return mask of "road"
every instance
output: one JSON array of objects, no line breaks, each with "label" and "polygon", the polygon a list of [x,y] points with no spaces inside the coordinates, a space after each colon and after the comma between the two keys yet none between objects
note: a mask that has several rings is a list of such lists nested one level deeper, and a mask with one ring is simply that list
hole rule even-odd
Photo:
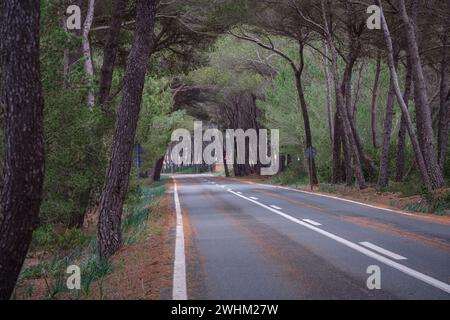
[{"label": "road", "polygon": [[[191,299],[450,299],[450,224],[400,212],[394,212],[326,196],[271,186],[206,175],[175,175],[174,179],[180,210],[184,243],[178,250],[174,277],[181,280],[185,276],[186,298]],[[182,291],[184,286],[175,285]]]}]

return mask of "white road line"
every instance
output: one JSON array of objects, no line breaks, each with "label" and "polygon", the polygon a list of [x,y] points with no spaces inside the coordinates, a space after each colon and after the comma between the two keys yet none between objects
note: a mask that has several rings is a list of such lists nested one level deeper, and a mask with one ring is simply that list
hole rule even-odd
[{"label": "white road line", "polygon": [[254,200],[258,200],[258,198],[256,197],[249,197]]},{"label": "white road line", "polygon": [[271,205],[269,206],[277,210],[281,210],[283,209],[275,205]]},{"label": "white road line", "polygon": [[242,193],[238,191],[235,193],[241,194],[242,194]]},{"label": "white road line", "polygon": [[186,265],[184,237],[183,222],[178,194],[177,189],[177,185],[174,177],[172,176],[174,183],[174,198],[176,213],[176,231],[175,254],[174,264],[173,285],[173,300],[187,300],[186,277]]},{"label": "white road line", "polygon": [[352,249],[389,266],[401,272],[450,294],[450,285],[446,283],[427,275],[387,258],[381,255],[367,249],[359,244],[352,242],[334,234],[311,225],[296,218],[251,199],[244,196],[240,195],[233,191],[229,191],[237,196],[254,203],[287,219],[325,236]]},{"label": "white road line", "polygon": [[322,224],[310,219],[302,219],[302,220],[311,224],[315,226],[321,226]]},{"label": "white road line", "polygon": [[306,191],[288,187],[271,185],[267,184],[263,184],[257,183],[257,185],[262,186],[276,188],[288,190],[302,193],[309,194],[317,196],[329,198],[342,201],[360,205],[380,210],[387,211],[404,215],[411,216],[415,216],[415,215],[404,211],[385,208],[364,203],[348,199],[338,197],[324,194]]},{"label": "white road line", "polygon": [[378,246],[369,242],[359,242],[359,244],[360,244],[371,249],[380,253],[386,256],[388,256],[396,260],[407,260],[407,258],[403,256],[397,254],[393,252]]}]

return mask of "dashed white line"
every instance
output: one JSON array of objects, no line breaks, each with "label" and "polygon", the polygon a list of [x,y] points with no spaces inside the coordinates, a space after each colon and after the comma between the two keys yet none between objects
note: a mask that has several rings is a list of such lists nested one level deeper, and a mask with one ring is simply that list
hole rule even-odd
[{"label": "dashed white line", "polygon": [[256,197],[249,197],[254,200],[258,200],[258,198]]},{"label": "dashed white line", "polygon": [[302,219],[302,220],[311,224],[315,226],[321,226],[322,224],[313,220],[309,219]]},{"label": "dashed white line", "polygon": [[397,254],[393,252],[378,246],[369,242],[359,242],[359,244],[378,252],[384,255],[392,258],[396,260],[406,260],[407,258],[403,256]]},{"label": "dashed white line", "polygon": [[446,283],[408,267],[370,250],[356,243],[350,241],[334,234],[302,221],[289,215],[249,198],[232,191],[228,191],[239,197],[254,203],[284,218],[325,236],[331,239],[365,255],[389,266],[401,272],[450,294],[450,285]]},{"label": "dashed white line", "polygon": [[275,205],[271,205],[269,206],[277,210],[281,210],[283,209]]},{"label": "dashed white line", "polygon": [[177,190],[177,185],[174,177],[172,176],[174,183],[174,198],[176,213],[176,230],[175,253],[174,265],[173,282],[173,300],[187,300],[186,277],[186,265],[184,237],[183,222],[180,203]]}]

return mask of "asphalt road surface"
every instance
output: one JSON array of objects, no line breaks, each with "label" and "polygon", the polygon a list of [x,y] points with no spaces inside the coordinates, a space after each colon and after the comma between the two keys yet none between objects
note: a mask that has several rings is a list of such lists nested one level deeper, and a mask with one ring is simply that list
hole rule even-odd
[{"label": "asphalt road surface", "polygon": [[187,299],[450,299],[450,224],[431,218],[390,211],[329,197],[271,186],[206,175],[174,175],[176,181],[184,233],[185,273],[173,276],[185,278]]}]

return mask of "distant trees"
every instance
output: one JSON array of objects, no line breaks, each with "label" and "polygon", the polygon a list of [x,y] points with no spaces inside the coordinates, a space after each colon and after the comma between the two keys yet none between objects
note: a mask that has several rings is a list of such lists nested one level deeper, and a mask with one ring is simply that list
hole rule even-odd
[{"label": "distant trees", "polygon": [[4,139],[4,174],[2,182],[0,213],[0,299],[9,299],[11,295],[26,255],[31,240],[33,229],[38,223],[38,217],[42,196],[42,190],[44,175],[43,97],[40,76],[40,27],[40,0],[12,0],[0,2],[0,60],[1,80],[0,84]]}]

